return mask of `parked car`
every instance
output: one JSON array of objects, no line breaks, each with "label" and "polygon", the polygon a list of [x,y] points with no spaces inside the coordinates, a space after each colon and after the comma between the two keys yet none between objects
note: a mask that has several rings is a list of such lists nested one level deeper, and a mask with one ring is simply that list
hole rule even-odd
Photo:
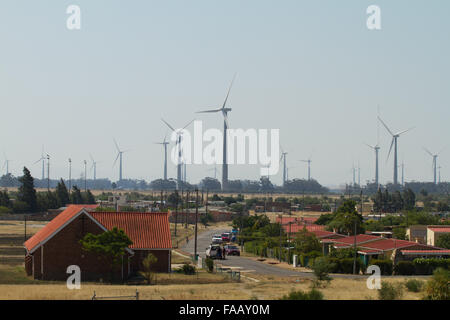
[{"label": "parked car", "polygon": [[231,234],[228,232],[224,233],[222,233],[221,238],[223,242],[229,242],[230,240]]},{"label": "parked car", "polygon": [[225,252],[226,250],[226,255],[235,255],[240,256],[240,250],[237,246],[231,245],[226,245],[225,247],[224,245]]},{"label": "parked car", "polygon": [[219,256],[218,252],[219,254],[220,245],[213,245],[215,244],[211,245],[207,248],[206,249],[206,257],[214,259],[222,259],[222,255]]},{"label": "parked car", "polygon": [[214,235],[212,238],[212,244],[221,244],[222,242],[222,236],[220,235]]}]

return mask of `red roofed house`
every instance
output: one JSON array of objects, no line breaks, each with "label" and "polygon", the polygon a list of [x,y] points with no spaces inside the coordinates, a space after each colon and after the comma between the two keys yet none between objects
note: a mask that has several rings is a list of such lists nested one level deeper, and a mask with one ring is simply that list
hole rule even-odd
[{"label": "red roofed house", "polygon": [[449,234],[450,232],[450,226],[448,225],[438,225],[434,226],[428,226],[427,229],[426,233],[427,243],[429,245],[435,246],[437,241],[439,237],[445,234]]},{"label": "red roofed house", "polygon": [[70,206],[57,216],[38,232],[24,243],[26,249],[25,266],[28,275],[33,275],[34,279],[51,280],[66,280],[69,275],[66,272],[68,266],[75,265],[81,267],[81,280],[95,280],[108,278],[111,272],[111,266],[101,262],[96,254],[84,251],[79,242],[87,233],[98,234],[110,230],[114,227],[124,230],[133,243],[127,250],[121,264],[114,273],[115,278],[124,280],[141,270],[142,260],[150,253],[154,254],[158,260],[155,266],[155,271],[162,272],[170,272],[172,242],[167,213],[117,212],[90,212],[82,206]]}]

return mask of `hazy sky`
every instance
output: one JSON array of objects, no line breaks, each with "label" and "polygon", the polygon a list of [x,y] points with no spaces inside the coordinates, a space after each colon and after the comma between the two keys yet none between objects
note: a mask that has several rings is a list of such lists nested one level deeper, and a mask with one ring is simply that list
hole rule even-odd
[{"label": "hazy sky", "polygon": [[[32,163],[40,158],[42,143],[51,157],[51,178],[68,177],[67,158],[73,158],[73,177],[79,177],[91,152],[98,162],[97,177],[118,178],[118,166],[112,167],[116,153],[113,136],[123,149],[132,149],[124,157],[124,177],[151,180],[161,177],[163,165],[162,148],[152,143],[162,140],[167,131],[161,116],[178,128],[195,117],[204,120],[204,126],[223,128],[220,114],[198,115],[193,112],[210,107],[220,107],[234,72],[237,76],[229,101],[231,109],[230,126],[234,128],[280,128],[281,145],[288,153],[289,177],[306,178],[307,166],[297,160],[312,156],[312,176],[327,186],[352,181],[351,165],[360,162],[362,183],[374,177],[374,154],[363,142],[375,144],[377,140],[377,104],[385,121],[396,132],[416,125],[416,129],[399,138],[399,162],[405,161],[405,180],[432,180],[431,157],[422,150],[423,145],[435,153],[447,146],[438,160],[443,181],[450,175],[450,121],[450,36],[450,1],[385,1],[217,0],[105,1],[1,0],[0,5],[0,157],[3,166],[3,150],[11,160],[10,171],[19,176],[24,165],[30,168],[34,176],[40,177],[40,165]],[[386,162],[390,139],[385,129],[380,127],[381,182],[392,181],[393,156]],[[382,31],[369,31],[366,26],[366,9],[371,3],[381,7]],[[66,27],[66,9],[71,3],[81,7],[81,30],[69,31]],[[259,166],[230,166],[229,179],[243,178],[259,179]],[[188,166],[187,179],[195,184],[212,166]],[[169,177],[176,177],[176,167],[169,163]],[[279,185],[282,170],[272,180]]]}]

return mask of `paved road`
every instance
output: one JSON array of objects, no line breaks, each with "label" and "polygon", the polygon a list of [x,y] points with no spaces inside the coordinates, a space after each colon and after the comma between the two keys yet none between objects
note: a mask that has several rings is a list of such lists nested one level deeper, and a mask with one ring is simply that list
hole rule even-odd
[{"label": "paved road", "polygon": [[[295,276],[312,277],[312,273],[298,272],[266,264],[243,257],[233,256],[227,256],[226,260],[220,260],[219,263],[225,266],[240,268],[240,272],[245,272],[258,274],[282,276]],[[212,236],[215,234],[220,234],[229,231],[229,229],[212,229],[199,234],[197,240],[197,249],[200,256],[204,258],[206,249],[210,245]],[[194,239],[191,239],[183,248],[183,250],[194,255]]]}]

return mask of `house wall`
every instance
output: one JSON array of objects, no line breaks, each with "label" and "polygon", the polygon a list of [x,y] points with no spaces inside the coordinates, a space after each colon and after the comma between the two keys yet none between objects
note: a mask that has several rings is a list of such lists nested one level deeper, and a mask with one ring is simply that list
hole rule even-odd
[{"label": "house wall", "polygon": [[[68,266],[73,265],[79,266],[81,271],[81,280],[90,280],[107,279],[111,274],[111,264],[99,259],[98,255],[84,251],[79,241],[88,233],[97,234],[104,232],[96,223],[86,216],[82,214],[60,231],[52,238],[33,253],[32,273],[35,279],[48,280],[65,280],[70,276],[66,272]],[[115,279],[122,279],[122,269],[119,265],[114,272]],[[125,279],[128,272],[127,267],[127,263],[124,263],[124,271]]]},{"label": "house wall", "polygon": [[158,272],[170,272],[170,260],[171,262],[170,250],[140,250],[136,249],[138,250],[134,250],[135,254],[133,258],[131,259],[130,264],[130,268],[131,274],[135,274],[139,271],[143,271],[142,265],[142,261],[146,258],[149,253],[153,254],[157,258],[157,262],[155,263],[153,271]]}]

